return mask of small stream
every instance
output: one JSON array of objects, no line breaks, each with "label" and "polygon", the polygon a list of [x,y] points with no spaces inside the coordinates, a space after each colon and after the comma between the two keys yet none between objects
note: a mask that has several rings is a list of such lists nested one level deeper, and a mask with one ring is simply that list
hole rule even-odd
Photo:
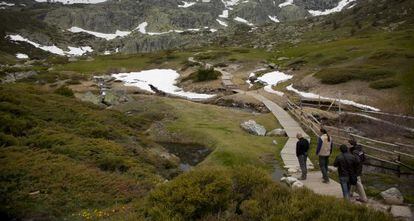
[{"label": "small stream", "polygon": [[194,166],[195,166],[201,162],[210,154],[212,150],[204,146],[199,144],[183,143],[173,143],[166,142],[162,143],[158,143],[163,147],[168,150],[168,152],[173,154],[177,156],[180,160],[179,169],[184,172],[188,171]]}]

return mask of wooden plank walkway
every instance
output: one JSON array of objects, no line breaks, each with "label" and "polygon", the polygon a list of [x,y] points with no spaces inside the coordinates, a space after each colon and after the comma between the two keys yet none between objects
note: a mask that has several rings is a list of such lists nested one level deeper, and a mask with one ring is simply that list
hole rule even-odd
[{"label": "wooden plank walkway", "polygon": [[[214,68],[222,73],[222,83],[226,88],[231,89],[235,92],[248,95],[262,102],[273,114],[278,120],[282,127],[285,129],[288,139],[285,145],[281,151],[281,157],[288,172],[293,172],[295,177],[301,176],[298,172],[300,168],[298,160],[296,156],[296,144],[297,140],[296,135],[299,131],[304,137],[309,138],[309,137],[304,131],[296,120],[292,118],[288,112],[274,102],[258,93],[258,91],[245,91],[237,89],[237,85],[232,82],[233,75],[230,73],[220,68]],[[328,184],[322,183],[322,175],[320,171],[308,171],[307,180],[301,181],[305,186],[316,193],[323,195],[327,195],[342,198],[342,191],[339,183],[331,179],[331,180]],[[312,163],[308,158],[307,165],[309,170],[314,168]],[[191,56],[190,61],[197,62]]]}]

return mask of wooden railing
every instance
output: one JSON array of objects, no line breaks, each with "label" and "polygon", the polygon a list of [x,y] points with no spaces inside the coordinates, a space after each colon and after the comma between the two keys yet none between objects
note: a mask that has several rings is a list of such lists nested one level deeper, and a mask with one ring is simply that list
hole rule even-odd
[{"label": "wooden railing", "polygon": [[328,126],[323,126],[312,114],[304,112],[300,106],[290,100],[289,98],[285,97],[287,102],[286,109],[316,136],[320,135],[319,131],[321,127],[325,128],[334,139],[334,145],[347,144],[350,139],[356,140],[362,147],[363,145],[367,158],[375,160],[389,165],[395,167],[395,171],[400,174],[404,171],[414,171],[413,167],[406,163],[402,162],[402,159],[409,159],[414,163],[414,155],[402,152],[401,151],[402,147],[413,147],[407,144],[392,143],[373,139],[361,136],[336,127]]}]

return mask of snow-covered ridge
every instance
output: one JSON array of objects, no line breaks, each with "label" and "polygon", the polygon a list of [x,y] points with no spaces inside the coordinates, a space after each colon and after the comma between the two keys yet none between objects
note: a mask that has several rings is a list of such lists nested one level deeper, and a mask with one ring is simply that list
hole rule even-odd
[{"label": "snow-covered ridge", "polygon": [[[323,11],[317,10],[311,10],[307,11],[312,15],[315,16],[326,15],[337,12],[339,12],[345,8],[345,7],[351,3],[357,1],[355,0],[341,0],[336,7],[335,7],[331,9],[327,9]],[[352,7],[356,5],[351,6]]]},{"label": "snow-covered ridge", "polygon": [[35,47],[48,52],[59,55],[64,56],[81,56],[88,52],[93,52],[93,49],[89,46],[78,47],[74,47],[68,46],[69,50],[65,51],[62,49],[54,45],[50,46],[45,46],[25,38],[20,35],[9,35],[5,37],[8,38],[12,41],[19,42],[26,42],[34,46]]},{"label": "snow-covered ridge", "polygon": [[313,93],[300,91],[294,88],[292,84],[285,88],[288,90],[296,93],[302,97],[306,98],[315,99],[319,99],[333,101],[338,101],[343,104],[348,105],[354,106],[363,109],[368,109],[374,111],[380,111],[380,109],[370,106],[355,102],[350,100],[342,99],[338,99],[327,97],[322,96]]},{"label": "snow-covered ridge", "polygon": [[12,7],[10,6],[15,6],[15,4],[13,3],[9,3],[2,1],[1,3],[0,1],[0,6],[7,6]]},{"label": "snow-covered ridge", "polygon": [[[108,0],[52,0],[49,2],[55,3],[72,4],[96,4],[101,3],[106,1]],[[46,2],[49,0],[34,0],[37,2]]]},{"label": "snow-covered ridge", "polygon": [[113,74],[112,76],[119,80],[123,81],[126,86],[134,86],[152,93],[154,93],[150,86],[151,85],[164,92],[170,94],[186,98],[193,99],[208,99],[213,97],[216,95],[208,94],[202,94],[191,92],[186,92],[182,89],[176,86],[176,81],[179,77],[179,73],[174,70],[170,69],[154,69],[138,72],[125,73]]}]

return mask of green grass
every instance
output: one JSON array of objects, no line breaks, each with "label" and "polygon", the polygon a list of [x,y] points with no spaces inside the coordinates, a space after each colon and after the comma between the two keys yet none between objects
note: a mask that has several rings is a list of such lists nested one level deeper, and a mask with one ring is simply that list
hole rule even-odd
[{"label": "green grass", "polygon": [[[262,137],[251,135],[244,131],[240,127],[240,123],[252,119],[263,125],[269,130],[280,127],[277,121],[272,114],[264,114],[256,115],[247,112],[211,105],[199,104],[178,99],[171,99],[155,97],[139,96],[136,104],[129,104],[119,108],[123,111],[147,109],[153,110],[160,109],[170,110],[168,111],[173,114],[174,121],[168,120],[165,123],[169,133],[179,137],[181,141],[197,143],[202,144],[215,150],[201,163],[201,166],[215,166],[219,165],[233,167],[231,166],[251,164],[268,169],[272,167],[264,163],[258,158],[265,153],[277,153],[284,145],[286,138]],[[163,141],[164,137],[154,134],[154,138]],[[271,144],[273,139],[278,140],[278,145]]]}]

